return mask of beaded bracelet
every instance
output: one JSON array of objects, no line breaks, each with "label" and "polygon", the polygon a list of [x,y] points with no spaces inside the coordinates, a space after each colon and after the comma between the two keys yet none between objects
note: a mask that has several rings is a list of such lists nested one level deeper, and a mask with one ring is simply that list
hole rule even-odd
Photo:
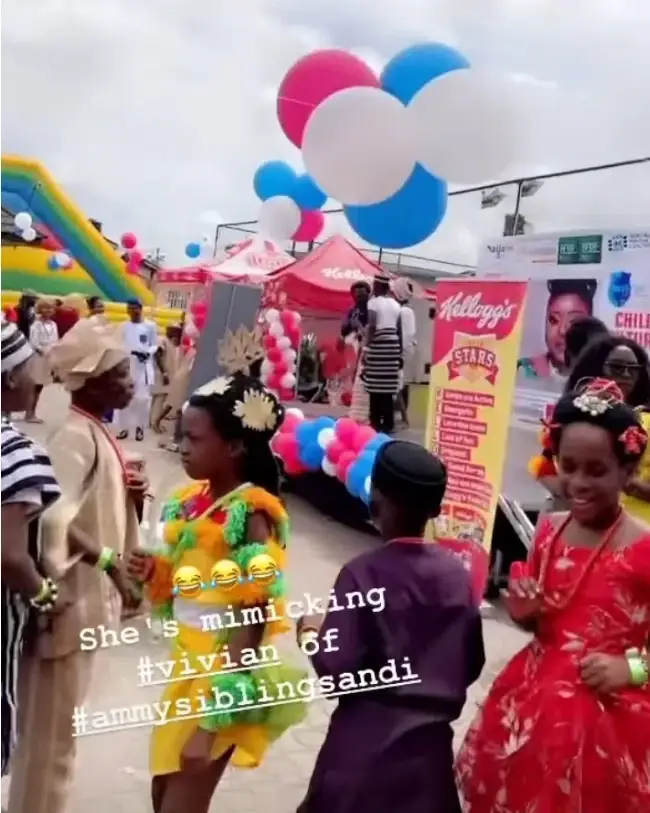
[{"label": "beaded bracelet", "polygon": [[108,573],[116,566],[117,555],[115,551],[109,547],[103,547],[97,561],[97,567]]},{"label": "beaded bracelet", "polygon": [[626,651],[626,657],[628,664],[630,675],[630,679],[631,685],[638,687],[645,686],[650,680],[650,673],[648,663],[647,656],[638,649],[634,648]]},{"label": "beaded bracelet", "polygon": [[56,584],[50,577],[43,579],[38,595],[30,600],[30,604],[34,609],[44,613],[52,610],[58,597],[58,588]]}]

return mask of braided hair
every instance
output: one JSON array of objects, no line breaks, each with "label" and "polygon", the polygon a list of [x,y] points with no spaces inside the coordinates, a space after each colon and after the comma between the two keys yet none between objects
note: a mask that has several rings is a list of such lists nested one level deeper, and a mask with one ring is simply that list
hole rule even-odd
[{"label": "braided hair", "polygon": [[231,376],[218,378],[199,388],[191,396],[186,405],[204,410],[210,417],[214,428],[225,441],[241,441],[244,454],[242,474],[244,481],[253,483],[277,497],[280,492],[280,472],[274,455],[270,447],[271,439],[284,420],[284,409],[276,396],[262,385],[261,381],[238,371]]}]

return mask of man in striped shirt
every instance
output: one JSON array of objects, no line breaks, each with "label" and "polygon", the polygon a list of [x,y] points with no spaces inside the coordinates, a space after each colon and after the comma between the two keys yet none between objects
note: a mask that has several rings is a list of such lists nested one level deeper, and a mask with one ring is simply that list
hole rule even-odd
[{"label": "man in striped shirt", "polygon": [[[38,569],[39,549],[38,520],[42,511],[58,498],[60,493],[49,458],[42,449],[8,422],[3,419],[1,434],[1,483],[2,505],[1,594],[2,662],[1,713],[2,776],[7,773],[16,734],[18,672],[26,623],[30,609],[44,609],[54,603],[56,592],[50,579],[45,579]],[[33,398],[34,384],[30,369],[34,353],[21,331],[10,322],[3,322],[1,330],[1,360],[2,406],[8,412],[22,412]]]}]

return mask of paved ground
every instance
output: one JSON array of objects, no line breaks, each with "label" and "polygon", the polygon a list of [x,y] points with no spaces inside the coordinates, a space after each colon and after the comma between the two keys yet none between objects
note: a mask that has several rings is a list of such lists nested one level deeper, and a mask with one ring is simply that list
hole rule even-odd
[{"label": "paved ground", "polygon": [[[242,813],[255,810],[262,799],[265,813],[293,813],[304,793],[316,754],[326,732],[331,703],[317,702],[311,705],[307,720],[277,743],[262,767],[254,771],[228,771],[216,796],[212,809],[221,813]],[[149,810],[148,731],[143,728],[129,731],[87,737],[79,740],[77,771],[69,813],[144,813]],[[303,502],[291,501],[290,506],[293,524],[289,573],[289,582],[297,595],[306,591],[325,596],[343,562],[378,542],[371,537],[353,532],[317,514]],[[157,699],[158,690],[137,688],[136,665],[138,657],[146,652],[164,659],[165,645],[154,641],[144,629],[141,642],[133,646],[120,646],[102,652],[89,703],[96,709],[120,707]],[[479,683],[473,687],[463,714],[456,726],[457,736],[461,738],[496,673],[526,639],[521,633],[495,617],[484,621],[488,663]],[[154,491],[161,496],[183,478],[175,456],[156,449],[156,438],[151,438],[132,447],[145,450]],[[65,398],[56,387],[45,394],[42,412],[52,424],[64,414]],[[37,427],[34,434],[45,440],[48,427]]]}]

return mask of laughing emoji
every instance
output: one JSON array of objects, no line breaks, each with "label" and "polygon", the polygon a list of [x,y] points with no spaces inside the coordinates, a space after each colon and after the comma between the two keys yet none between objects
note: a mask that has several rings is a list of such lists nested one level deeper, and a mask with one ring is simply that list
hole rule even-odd
[{"label": "laughing emoji", "polygon": [[253,557],[248,564],[247,573],[249,580],[263,586],[271,584],[279,574],[275,561],[269,554],[260,554]]},{"label": "laughing emoji", "polygon": [[241,571],[237,563],[231,560],[225,559],[217,562],[213,567],[211,571],[211,586],[226,590],[232,590],[242,579]]},{"label": "laughing emoji", "polygon": [[173,580],[173,594],[185,597],[191,597],[197,595],[204,587],[199,570],[191,566],[185,566],[180,568],[174,573]]}]

